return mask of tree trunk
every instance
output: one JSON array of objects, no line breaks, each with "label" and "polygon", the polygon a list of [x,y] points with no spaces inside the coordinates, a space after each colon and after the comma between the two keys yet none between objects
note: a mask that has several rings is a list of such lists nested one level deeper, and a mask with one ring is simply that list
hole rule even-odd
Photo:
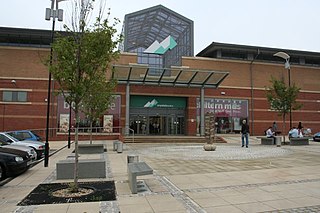
[{"label": "tree trunk", "polygon": [[[80,119],[79,114],[79,105],[81,101],[78,96],[76,99],[75,104],[75,116],[76,120],[75,139],[75,154],[74,173],[74,187],[73,191],[76,192],[78,192],[79,187],[78,183],[79,173],[79,168],[78,161],[79,163],[78,148],[78,132]],[[83,21],[84,20],[83,13],[84,8],[83,7],[83,1],[81,1],[80,24],[79,22],[80,29],[80,33],[78,38],[77,43],[79,43],[77,54],[77,77],[76,81],[78,86],[80,84],[81,72],[80,66],[81,46],[82,34],[84,30]]]},{"label": "tree trunk", "polygon": [[79,120],[80,120],[79,115],[78,108],[76,105],[75,110],[76,123],[75,134],[75,155],[74,172],[74,186],[73,190],[74,192],[78,192],[78,187],[79,189],[78,182],[78,173],[79,169],[78,160],[79,157],[78,152],[78,136]]},{"label": "tree trunk", "polygon": [[90,119],[90,144],[92,144],[92,130],[93,126],[92,128],[93,124],[92,119]]},{"label": "tree trunk", "polygon": [[283,117],[283,132],[282,130],[283,137],[283,141],[285,145],[285,141],[286,129],[286,115],[284,112]]}]

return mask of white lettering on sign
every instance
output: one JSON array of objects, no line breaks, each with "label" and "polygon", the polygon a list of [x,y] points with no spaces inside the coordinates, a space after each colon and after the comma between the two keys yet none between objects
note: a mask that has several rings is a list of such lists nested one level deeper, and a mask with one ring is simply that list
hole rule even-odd
[{"label": "white lettering on sign", "polygon": [[241,110],[241,105],[234,103],[232,105],[232,109],[237,110]]},{"label": "white lettering on sign", "polygon": [[[207,109],[214,109],[215,105],[214,103],[214,99],[210,99],[212,100],[205,100],[204,104],[204,108]],[[197,108],[200,108],[200,102],[201,101],[197,102]]]},{"label": "white lettering on sign", "polygon": [[[224,101],[221,103],[217,103],[215,104],[213,99],[211,100],[205,100],[204,107],[204,109],[208,109],[223,110],[241,110],[241,104],[237,104],[235,100],[232,104],[230,102],[225,103]],[[197,108],[200,108],[200,102],[197,102]]]},{"label": "white lettering on sign", "polygon": [[111,103],[109,106],[109,109],[114,110],[115,110],[116,104],[115,103]]},{"label": "white lettering on sign", "polygon": [[64,109],[69,109],[69,105],[65,100],[64,103]]},{"label": "white lettering on sign", "polygon": [[[69,109],[69,105],[65,100],[64,103],[64,109]],[[75,108],[75,105],[73,101],[72,103],[72,107]]]}]

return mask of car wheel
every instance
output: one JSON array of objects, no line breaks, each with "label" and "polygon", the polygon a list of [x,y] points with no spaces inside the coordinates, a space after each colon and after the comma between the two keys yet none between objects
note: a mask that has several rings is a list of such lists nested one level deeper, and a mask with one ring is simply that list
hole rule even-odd
[{"label": "car wheel", "polygon": [[5,171],[2,165],[0,165],[0,180],[6,179],[5,178]]},{"label": "car wheel", "polygon": [[34,147],[30,147],[33,148],[36,153],[37,154],[36,159],[37,160],[41,159],[41,156],[38,155],[38,152],[36,148]]}]

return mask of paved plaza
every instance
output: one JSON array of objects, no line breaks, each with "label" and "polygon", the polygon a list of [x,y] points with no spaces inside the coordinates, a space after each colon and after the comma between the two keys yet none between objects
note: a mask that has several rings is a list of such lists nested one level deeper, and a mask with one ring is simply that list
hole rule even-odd
[{"label": "paved plaza", "polygon": [[[239,135],[225,136],[226,143],[217,145],[216,151],[203,151],[203,144],[139,144],[133,143],[125,144],[123,152],[119,153],[113,151],[113,141],[94,141],[94,143],[103,143],[108,150],[104,155],[107,160],[107,177],[103,179],[83,179],[79,181],[114,180],[116,185],[117,201],[111,201],[24,206],[16,205],[40,183],[46,183],[63,182],[56,180],[56,162],[67,158],[74,150],[65,148],[66,142],[51,142],[50,149],[57,152],[49,158],[49,167],[44,167],[42,162],[6,184],[0,187],[0,212],[55,212],[59,213],[90,212],[152,213],[157,212],[177,213],[190,212],[226,212],[230,213],[257,212],[320,212],[320,142],[310,142],[310,146],[292,146],[286,145],[281,147],[260,145],[260,141],[255,137],[250,137],[250,148],[241,148]],[[128,183],[127,166],[127,155],[138,155],[140,161],[146,162],[154,171],[153,175],[138,176],[138,194],[131,194]]]}]

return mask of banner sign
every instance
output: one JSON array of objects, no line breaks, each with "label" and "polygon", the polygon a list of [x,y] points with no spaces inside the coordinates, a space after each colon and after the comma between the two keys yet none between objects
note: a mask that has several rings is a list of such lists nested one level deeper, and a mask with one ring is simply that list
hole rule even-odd
[{"label": "banner sign", "polygon": [[[248,117],[248,102],[247,100],[233,99],[221,99],[205,98],[204,103],[204,112],[206,113],[210,112],[214,112],[216,117]],[[200,98],[197,98],[197,114],[199,117],[200,113]]]},{"label": "banner sign", "polygon": [[59,125],[60,123],[59,130],[61,132],[68,132],[69,126],[69,114],[60,114],[60,120]]},{"label": "banner sign", "polygon": [[[69,118],[70,108],[69,104],[65,101],[63,96],[61,95],[60,95],[56,98],[58,99],[57,114],[57,118],[59,118],[58,122],[58,126],[60,131],[63,131],[66,124],[66,119],[67,121],[67,127],[69,124]],[[112,116],[113,121],[112,126],[113,127],[119,127],[120,123],[121,100],[121,95],[115,95],[113,100],[109,106],[109,110],[106,110],[105,115]],[[75,115],[73,110],[71,110],[71,122],[72,126],[75,126]],[[86,118],[85,114],[80,112],[80,120],[85,122]],[[100,121],[100,127],[104,127],[104,118],[105,117],[101,116]]]},{"label": "banner sign", "polygon": [[104,115],[103,120],[103,132],[110,133],[114,132],[113,131],[113,115]]}]

